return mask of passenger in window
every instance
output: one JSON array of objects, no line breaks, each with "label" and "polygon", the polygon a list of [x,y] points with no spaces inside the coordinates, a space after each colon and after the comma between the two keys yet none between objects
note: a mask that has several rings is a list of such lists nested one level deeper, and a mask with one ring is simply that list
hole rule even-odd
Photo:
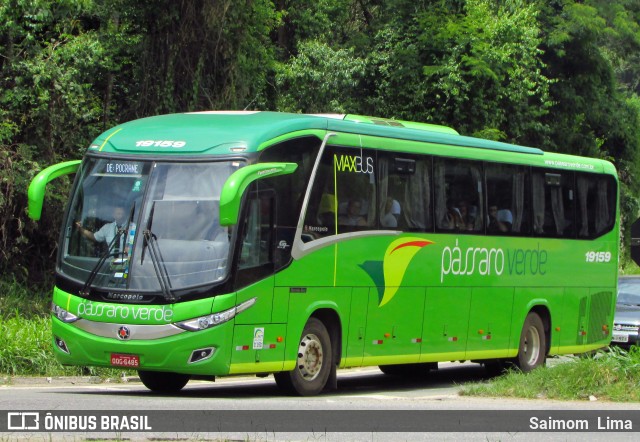
[{"label": "passenger in window", "polygon": [[328,193],[324,193],[321,198],[318,213],[318,222],[320,226],[335,227],[335,195]]},{"label": "passenger in window", "polygon": [[475,211],[471,210],[466,200],[460,200],[455,206],[451,204],[448,207],[448,211],[446,217],[445,228],[452,230],[465,231],[474,230],[475,222]]},{"label": "passenger in window", "polygon": [[366,219],[361,215],[362,207],[362,203],[358,200],[353,199],[349,201],[347,207],[347,213],[340,216],[338,221],[340,225],[347,226],[366,226]]},{"label": "passenger in window", "polygon": [[477,210],[476,206],[469,206],[466,200],[461,200],[458,204],[458,208],[460,212],[461,216],[461,225],[457,228],[460,230],[475,230],[475,222]]},{"label": "passenger in window", "polygon": [[382,216],[380,221],[382,226],[388,228],[397,228],[398,222],[397,216],[399,216],[400,212],[400,206],[398,202],[392,198],[388,197],[385,202],[384,213]]},{"label": "passenger in window", "polygon": [[505,233],[510,231],[512,226],[513,218],[511,211],[507,209],[498,210],[497,205],[491,205],[488,209],[489,220],[487,228],[487,232],[494,234]]},{"label": "passenger in window", "polygon": [[447,205],[447,211],[443,220],[442,224],[442,228],[449,230],[453,230],[458,228],[458,226],[462,225],[462,220],[461,215],[459,210],[450,200]]}]

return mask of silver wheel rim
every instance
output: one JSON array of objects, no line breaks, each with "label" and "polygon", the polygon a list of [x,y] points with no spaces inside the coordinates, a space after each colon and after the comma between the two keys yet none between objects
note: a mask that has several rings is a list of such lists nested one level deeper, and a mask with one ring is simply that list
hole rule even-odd
[{"label": "silver wheel rim", "polygon": [[302,378],[307,381],[313,381],[319,374],[323,364],[323,350],[322,345],[318,337],[314,334],[306,334],[301,340],[298,353],[297,366]]},{"label": "silver wheel rim", "polygon": [[530,326],[525,334],[524,338],[523,351],[527,365],[532,366],[536,363],[539,357],[541,348],[540,343],[540,335],[536,327]]}]

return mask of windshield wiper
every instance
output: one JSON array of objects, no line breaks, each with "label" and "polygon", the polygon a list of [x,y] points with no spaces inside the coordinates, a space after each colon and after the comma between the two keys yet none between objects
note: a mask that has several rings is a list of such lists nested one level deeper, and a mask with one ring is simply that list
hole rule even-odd
[{"label": "windshield wiper", "polygon": [[115,253],[111,253],[112,248],[124,233],[128,231],[132,222],[135,206],[135,201],[131,209],[126,229],[121,227],[118,228],[114,237],[107,247],[107,249],[100,257],[97,263],[93,268],[81,290],[79,295],[85,296],[89,296],[90,293],[88,289],[90,288],[100,269],[106,260],[111,256],[116,257],[120,255],[126,256],[126,243],[122,250]]},{"label": "windshield wiper", "polygon": [[155,205],[155,201],[151,208],[146,227],[143,232],[143,247],[141,253],[141,260],[140,264],[142,265],[144,260],[145,250],[149,247],[149,253],[152,263],[155,272],[164,298],[169,301],[175,301],[176,297],[172,294],[170,277],[166,268],[165,263],[157,243],[157,238],[151,229]]},{"label": "windshield wiper", "polygon": [[89,276],[85,282],[80,292],[80,295],[85,296],[89,296],[90,292],[88,290],[91,286],[99,271],[99,270],[107,259],[112,256],[116,257],[119,255],[124,254],[124,251],[119,251],[111,254],[111,251],[114,245],[121,237],[125,230],[126,229],[121,228],[117,228],[117,232],[112,241],[108,244],[107,249],[100,257],[98,261],[92,270]]}]

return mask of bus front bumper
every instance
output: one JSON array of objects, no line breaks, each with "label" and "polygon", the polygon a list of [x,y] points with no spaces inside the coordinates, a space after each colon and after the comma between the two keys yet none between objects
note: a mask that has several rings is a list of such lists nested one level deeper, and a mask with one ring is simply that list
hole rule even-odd
[{"label": "bus front bumper", "polygon": [[146,339],[136,339],[131,330],[141,331],[140,326],[122,324],[114,329],[113,338],[101,336],[83,330],[85,324],[65,323],[52,316],[52,329],[54,353],[58,361],[64,365],[96,366],[103,367],[172,372],[196,375],[210,375],[221,376],[229,374],[230,356],[230,346],[233,336],[233,320],[209,329],[195,332],[179,330],[170,336],[156,337],[142,333]]}]

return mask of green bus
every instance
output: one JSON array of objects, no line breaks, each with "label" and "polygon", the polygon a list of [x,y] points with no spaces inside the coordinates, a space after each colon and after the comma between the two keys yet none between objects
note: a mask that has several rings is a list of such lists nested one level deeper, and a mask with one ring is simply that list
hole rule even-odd
[{"label": "green bus", "polygon": [[52,342],[57,359],[64,365],[119,367],[137,370],[144,385],[154,391],[179,391],[189,380],[241,374],[274,375],[277,385],[291,394],[312,395],[337,386],[336,369],[377,365],[386,374],[419,374],[437,367],[437,362],[469,360],[494,368],[510,362],[526,372],[544,364],[546,356],[593,351],[609,344],[615,305],[619,248],[618,185],[616,170],[608,161],[544,152],[539,149],[468,137],[444,126],[351,115],[310,115],[267,112],[198,112],[151,117],[124,123],[101,134],[87,149],[84,159],[51,166],[36,175],[29,188],[29,217],[40,219],[47,182],[63,174],[77,173],[61,232],[52,305]]}]

